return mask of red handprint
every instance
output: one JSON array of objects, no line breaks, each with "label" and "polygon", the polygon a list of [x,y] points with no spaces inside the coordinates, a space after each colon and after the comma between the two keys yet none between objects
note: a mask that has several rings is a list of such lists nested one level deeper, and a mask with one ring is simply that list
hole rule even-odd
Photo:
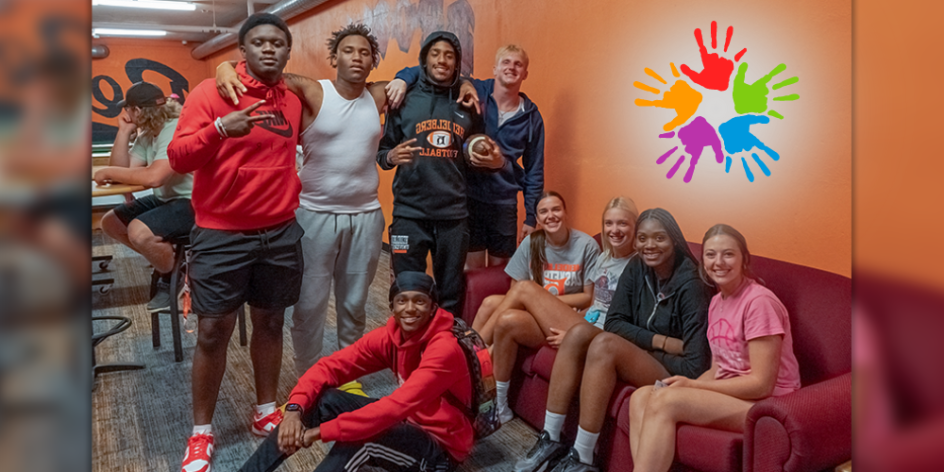
[{"label": "red handprint", "polygon": [[[730,76],[734,68],[733,64],[741,59],[746,52],[746,47],[737,53],[733,61],[727,58],[720,57],[718,53],[709,53],[704,43],[701,28],[696,28],[694,32],[700,51],[703,67],[702,72],[696,72],[686,65],[681,65],[681,70],[694,82],[708,89],[724,91],[728,88]],[[711,37],[713,50],[717,48],[717,22],[711,21]],[[728,26],[725,39],[724,52],[727,52],[733,33],[733,26]]]}]

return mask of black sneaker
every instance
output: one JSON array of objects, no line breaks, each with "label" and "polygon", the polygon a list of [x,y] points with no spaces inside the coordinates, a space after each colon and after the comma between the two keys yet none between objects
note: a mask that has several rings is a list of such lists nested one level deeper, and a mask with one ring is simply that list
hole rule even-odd
[{"label": "black sneaker", "polygon": [[526,458],[519,461],[515,464],[514,472],[541,472],[551,468],[567,454],[567,448],[563,443],[551,440],[548,431],[542,431],[536,443],[527,454]]},{"label": "black sneaker", "polygon": [[583,463],[580,460],[579,455],[576,449],[571,448],[570,452],[564,460],[557,464],[557,465],[551,472],[600,472],[599,468],[595,466]]},{"label": "black sneaker", "polygon": [[173,299],[172,297],[169,283],[159,279],[156,284],[157,289],[155,294],[147,304],[146,309],[150,313],[169,311]]}]

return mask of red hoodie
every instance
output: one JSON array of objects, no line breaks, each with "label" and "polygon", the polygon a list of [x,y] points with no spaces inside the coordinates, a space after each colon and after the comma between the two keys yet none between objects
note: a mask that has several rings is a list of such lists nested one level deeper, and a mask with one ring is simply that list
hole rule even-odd
[{"label": "red hoodie", "polygon": [[[172,141],[167,149],[170,165],[178,174],[193,172],[194,180],[192,199],[196,223],[199,227],[224,230],[250,230],[271,227],[292,219],[299,204],[300,182],[295,169],[295,155],[302,110],[300,100],[288,91],[282,80],[272,88],[248,76],[244,62],[240,62],[236,69],[241,81],[248,89],[237,106],[219,96],[212,78],[201,82],[188,96]],[[255,123],[249,135],[236,138],[222,138],[214,126],[215,119],[245,108],[263,99],[267,102],[255,111],[254,115],[272,113],[276,118]]]},{"label": "red hoodie", "polygon": [[398,378],[399,386],[393,393],[355,411],[342,414],[335,419],[321,424],[322,441],[363,441],[403,421],[416,425],[428,433],[456,460],[461,461],[467,457],[473,446],[473,430],[468,417],[442,396],[448,391],[465,405],[471,405],[471,381],[463,352],[451,330],[454,320],[450,313],[439,309],[422,333],[418,333],[406,341],[402,341],[400,328],[392,315],[385,326],[369,332],[353,344],[318,362],[301,377],[290,395],[288,402],[300,404],[307,410],[313,408],[322,389],[338,386],[367,374],[390,368]]}]

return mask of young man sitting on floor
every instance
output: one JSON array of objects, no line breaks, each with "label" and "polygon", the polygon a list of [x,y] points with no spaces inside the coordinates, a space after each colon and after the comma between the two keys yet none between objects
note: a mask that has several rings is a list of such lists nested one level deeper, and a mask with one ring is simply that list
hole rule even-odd
[{"label": "young man sitting on floor", "polygon": [[[337,441],[315,471],[356,470],[361,466],[369,465],[395,471],[451,471],[468,456],[473,444],[473,428],[466,414],[453,404],[456,400],[464,405],[471,405],[471,379],[463,352],[452,332],[454,316],[438,307],[436,289],[432,278],[421,272],[403,271],[398,274],[389,294],[393,314],[385,325],[368,333],[351,345],[318,362],[302,376],[290,395],[283,421],[267,438],[240,471],[272,471],[286,458],[301,448],[310,446],[316,441]],[[335,388],[351,380],[384,369],[391,369],[398,378],[399,387],[390,395],[379,399],[367,398],[341,391]]]}]

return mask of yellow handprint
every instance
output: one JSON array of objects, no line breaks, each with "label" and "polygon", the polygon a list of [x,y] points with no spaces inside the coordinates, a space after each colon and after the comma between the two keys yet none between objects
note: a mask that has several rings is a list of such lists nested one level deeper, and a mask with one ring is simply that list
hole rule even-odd
[{"label": "yellow handprint", "polygon": [[[634,103],[638,106],[644,107],[651,106],[676,110],[677,116],[663,126],[664,131],[670,131],[688,121],[697,111],[703,97],[701,93],[695,90],[686,82],[682,80],[677,80],[664,95],[661,100],[652,100],[636,99]],[[638,89],[658,95],[660,90],[637,81],[633,85]],[[649,68],[645,68],[643,72],[665,85],[669,85],[662,77]],[[670,62],[671,71],[674,77],[679,79],[680,75],[674,64]]]}]

